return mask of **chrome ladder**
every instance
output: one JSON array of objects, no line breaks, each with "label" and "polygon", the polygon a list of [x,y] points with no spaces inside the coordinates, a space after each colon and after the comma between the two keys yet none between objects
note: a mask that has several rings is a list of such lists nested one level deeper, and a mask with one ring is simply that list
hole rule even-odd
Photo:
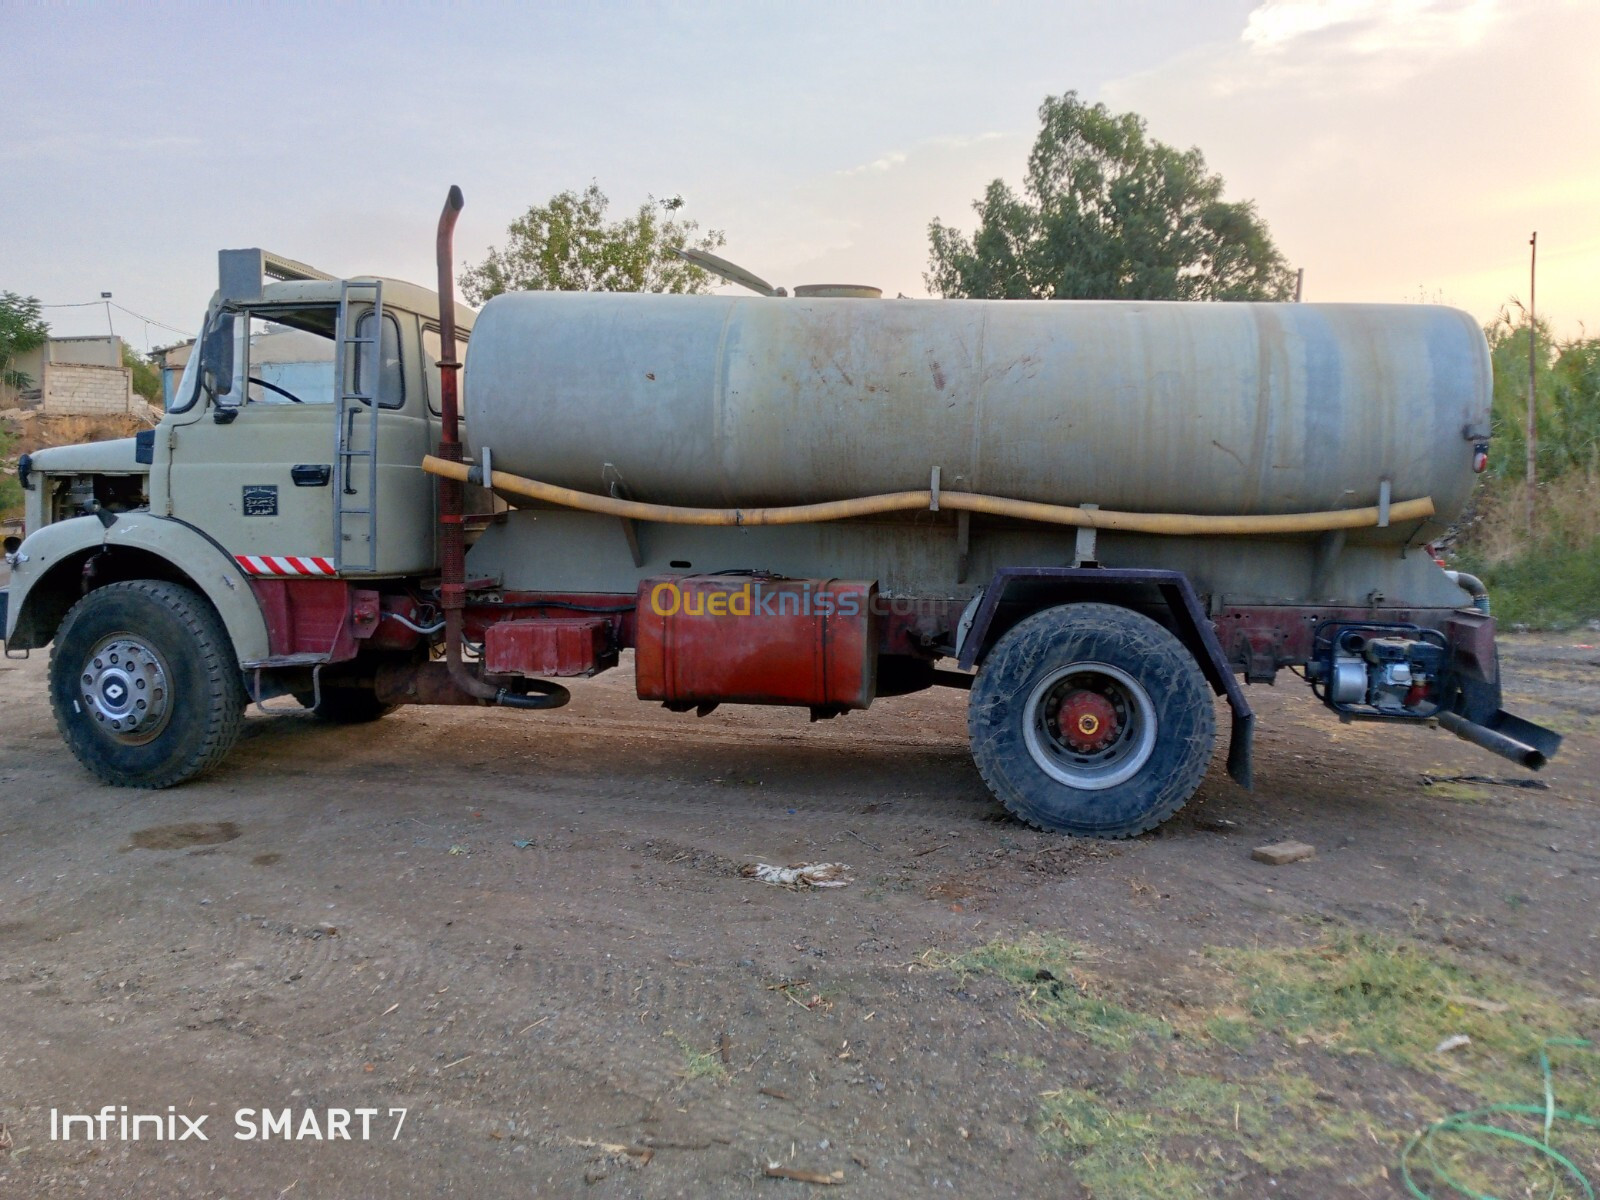
[{"label": "chrome ladder", "polygon": [[[337,573],[373,573],[376,569],[378,537],[377,498],[380,399],[378,393],[383,375],[382,348],[382,282],[374,280],[343,280],[337,318],[335,375],[337,391],[333,490],[333,561]],[[357,336],[351,312],[352,304],[362,304],[370,294],[369,336]],[[353,469],[357,460],[365,460],[365,473]],[[363,445],[357,435],[358,418],[365,434]]]}]

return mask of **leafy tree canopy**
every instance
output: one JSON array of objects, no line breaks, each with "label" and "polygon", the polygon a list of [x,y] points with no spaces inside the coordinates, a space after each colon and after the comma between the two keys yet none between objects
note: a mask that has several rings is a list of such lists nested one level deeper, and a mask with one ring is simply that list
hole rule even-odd
[{"label": "leafy tree canopy", "polygon": [[31,387],[34,381],[26,374],[14,369],[13,364],[17,357],[43,345],[49,337],[49,327],[42,317],[40,302],[34,297],[25,297],[13,292],[0,292],[0,380],[8,387],[19,390]]},{"label": "leafy tree canopy", "polygon": [[20,516],[23,503],[23,495],[11,461],[14,440],[4,427],[0,427],[0,519],[10,519],[15,516]]},{"label": "leafy tree canopy", "polygon": [[1181,151],[1147,137],[1145,122],[1134,113],[1113,114],[1104,104],[1087,105],[1071,92],[1046,99],[1040,110],[1042,128],[1032,150],[1021,197],[1001,180],[994,180],[974,206],[980,222],[971,238],[936,219],[930,225],[931,260],[924,278],[929,289],[945,297],[1062,299],[1077,298],[1182,300],[1283,300],[1293,296],[1294,278],[1251,202],[1225,202],[1222,177],[1208,171],[1199,149]]},{"label": "leafy tree canopy", "polygon": [[679,196],[660,201],[650,196],[633,214],[619,221],[606,221],[609,200],[593,181],[582,193],[566,189],[541,206],[536,204],[509,226],[507,243],[464,273],[460,280],[468,301],[477,304],[509,290],[633,291],[699,293],[709,290],[711,280],[706,272],[670,254],[672,248],[716,249],[725,241],[721,231],[701,233],[697,222],[678,217],[684,203]]},{"label": "leafy tree canopy", "polygon": [[[1564,341],[1555,339],[1544,319],[1535,321],[1535,407],[1537,427],[1536,468],[1541,479],[1550,480],[1574,468],[1600,472],[1600,339],[1579,337]],[[1491,463],[1494,474],[1515,480],[1525,476],[1529,335],[1528,316],[1516,303],[1501,310],[1484,331],[1489,345],[1494,379]]]}]

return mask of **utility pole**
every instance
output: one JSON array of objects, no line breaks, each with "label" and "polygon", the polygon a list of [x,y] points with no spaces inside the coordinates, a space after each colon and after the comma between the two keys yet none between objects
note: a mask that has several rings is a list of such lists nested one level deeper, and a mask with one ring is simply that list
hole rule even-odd
[{"label": "utility pole", "polygon": [[1533,534],[1535,518],[1537,428],[1536,423],[1536,334],[1535,313],[1536,249],[1537,231],[1530,236],[1530,287],[1528,311],[1529,363],[1526,436],[1526,521],[1529,534]]},{"label": "utility pole", "polygon": [[1298,303],[1302,301],[1302,296],[1304,277],[1304,268],[1298,268],[1296,272],[1296,280],[1294,297],[1294,301]]},{"label": "utility pole", "polygon": [[111,313],[111,305],[112,293],[108,291],[103,291],[100,295],[105,307],[108,324],[108,333],[115,337]]}]

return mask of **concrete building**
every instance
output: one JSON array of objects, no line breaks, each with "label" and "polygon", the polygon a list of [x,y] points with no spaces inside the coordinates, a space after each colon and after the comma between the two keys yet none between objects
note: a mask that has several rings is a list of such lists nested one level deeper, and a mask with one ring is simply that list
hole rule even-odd
[{"label": "concrete building", "polygon": [[49,415],[85,415],[122,414],[143,411],[143,401],[132,392],[132,371],[122,365],[123,345],[120,336],[52,337],[42,346],[15,359],[9,368],[27,376],[31,383],[21,391],[0,385],[0,407],[34,408]]}]

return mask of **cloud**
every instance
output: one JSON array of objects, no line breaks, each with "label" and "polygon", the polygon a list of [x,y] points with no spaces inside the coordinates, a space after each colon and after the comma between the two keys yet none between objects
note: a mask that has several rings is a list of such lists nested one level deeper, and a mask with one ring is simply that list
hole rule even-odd
[{"label": "cloud", "polygon": [[904,151],[892,151],[870,162],[841,170],[835,173],[843,177],[849,177],[871,172],[884,172],[905,164],[908,160],[908,153]]},{"label": "cloud", "polygon": [[1507,16],[1497,0],[1268,0],[1250,12],[1237,42],[1222,48],[1209,47],[1190,57],[1191,64],[1201,69],[1201,87],[1214,96],[1269,93],[1287,88],[1301,94],[1333,98],[1357,92],[1387,92],[1491,38]]},{"label": "cloud", "polygon": [[1600,325],[1600,276],[1587,275],[1600,164],[1590,126],[1600,106],[1600,73],[1592,68],[1592,47],[1600,42],[1600,7],[1560,0],[1522,0],[1513,8],[1483,0],[1265,0],[1248,13],[1235,38],[1195,48],[1155,68],[1111,82],[1101,92],[1110,105],[1144,115],[1154,136],[1179,146],[1199,145],[1234,197],[1253,199],[1293,265],[1305,267],[1308,299],[1394,301],[1438,294],[1485,320],[1511,295],[1526,296],[1528,233],[1540,233],[1540,306],[1565,332]]},{"label": "cloud", "polygon": [[1446,52],[1481,42],[1499,15],[1496,0],[1268,0],[1250,13],[1240,39],[1250,51],[1260,54],[1278,54],[1314,38],[1322,51],[1333,50],[1359,56],[1402,51],[1408,54]]},{"label": "cloud", "polygon": [[932,152],[957,152],[1010,136],[1016,136],[998,132],[986,132],[972,135],[935,137],[920,140],[910,150],[892,150],[869,162],[839,170],[834,174],[846,178],[869,173],[880,173],[904,166],[911,161],[913,155],[922,155]]}]

